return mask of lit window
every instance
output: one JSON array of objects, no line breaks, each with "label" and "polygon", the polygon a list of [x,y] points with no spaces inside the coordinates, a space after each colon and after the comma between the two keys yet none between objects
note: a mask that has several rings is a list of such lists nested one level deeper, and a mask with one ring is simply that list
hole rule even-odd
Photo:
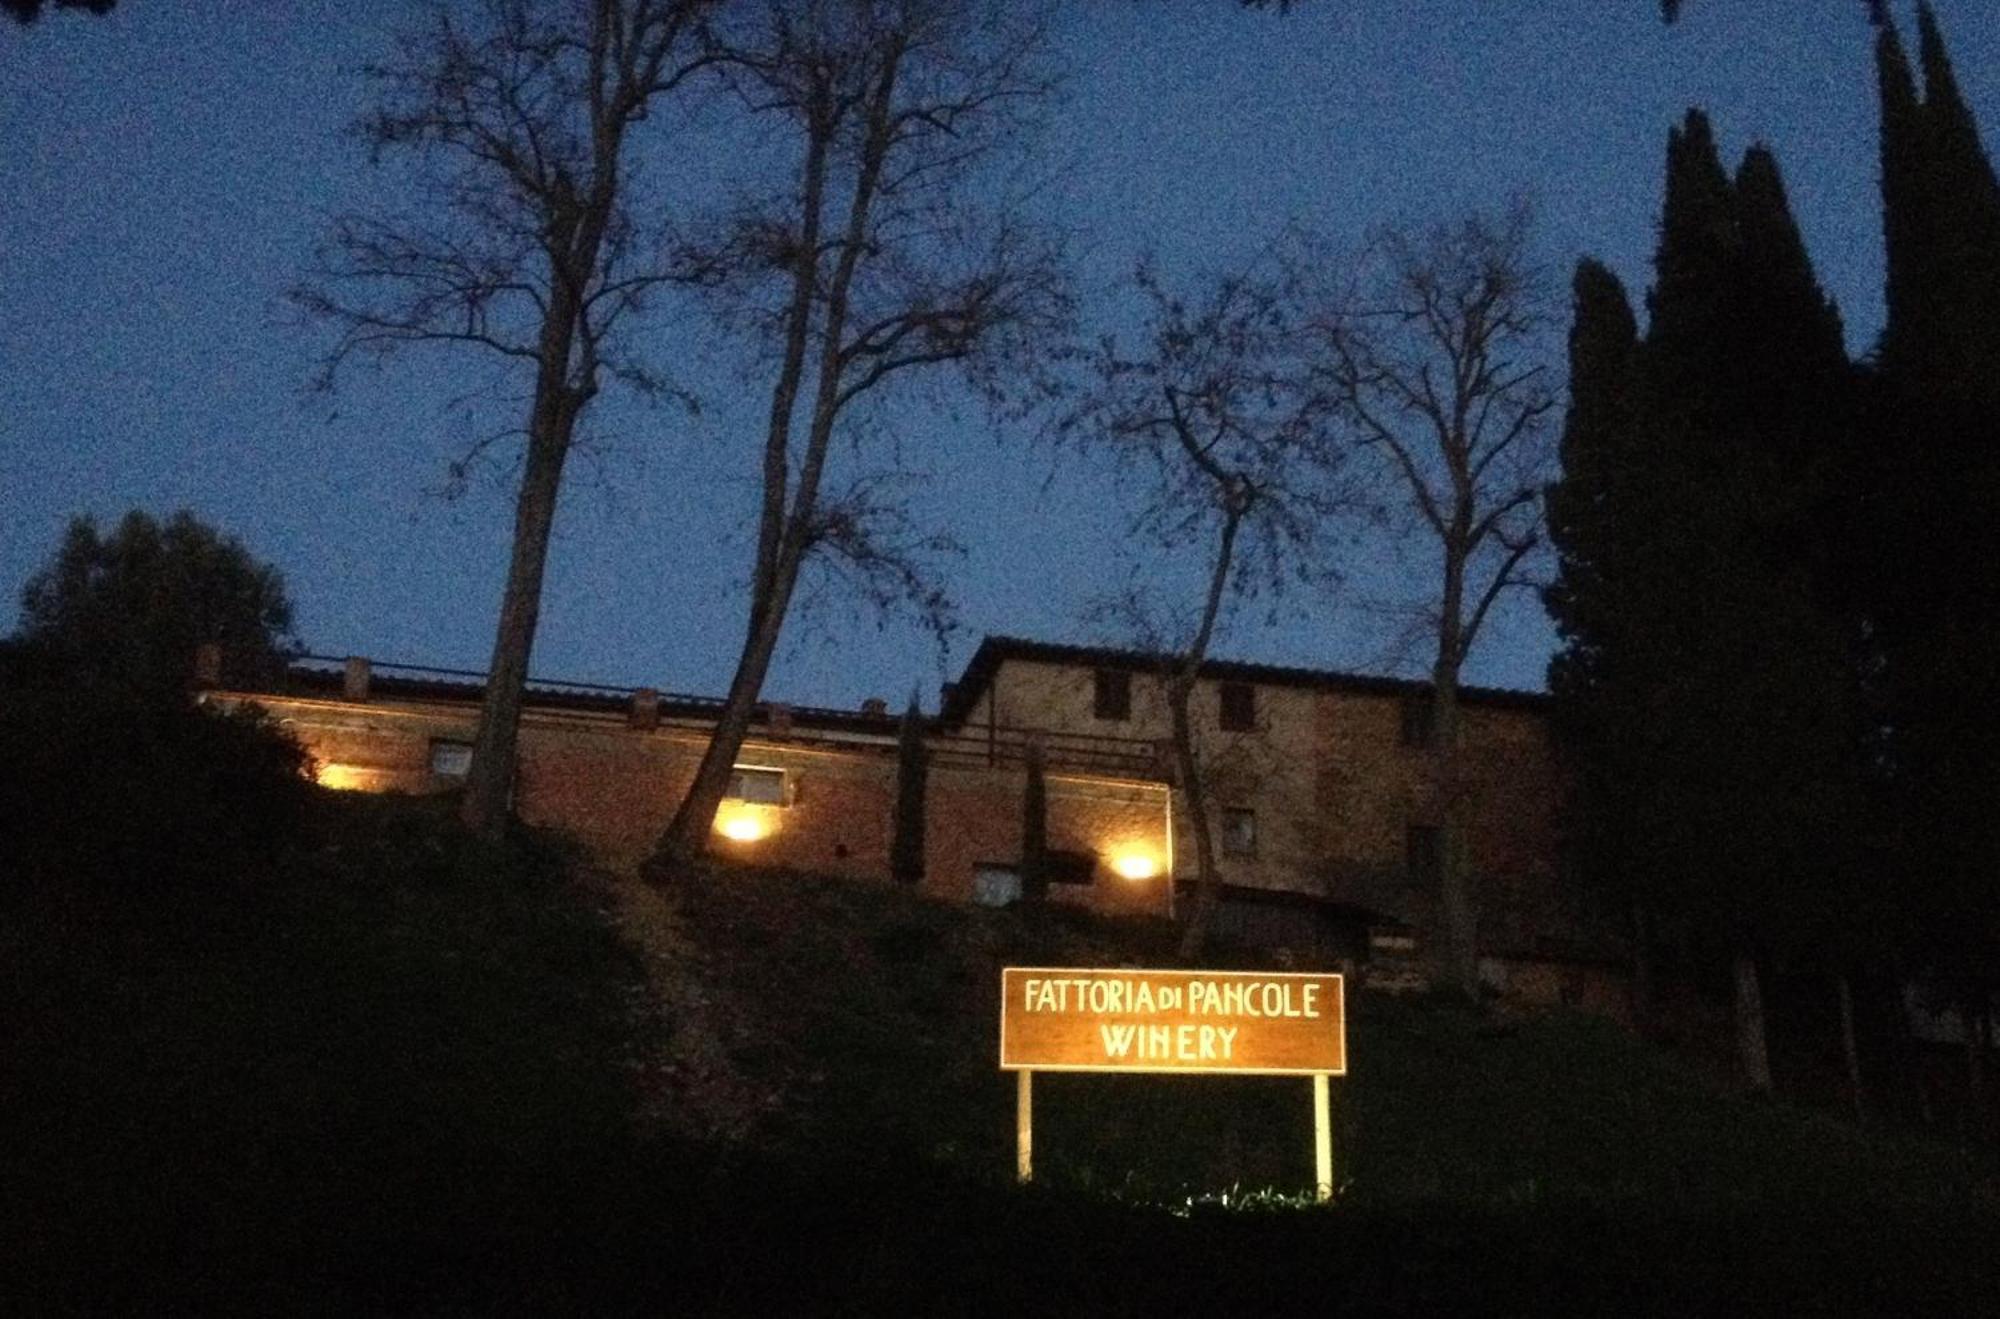
[{"label": "lit window", "polygon": [[749,803],[781,806],[786,804],[785,770],[772,768],[736,766],[732,771],[726,795],[728,799]]},{"label": "lit window", "polygon": [[1247,683],[1222,683],[1219,689],[1220,705],[1220,727],[1226,731],[1250,731],[1256,728],[1255,703],[1255,688]]},{"label": "lit window", "polygon": [[465,778],[469,772],[473,750],[472,743],[447,739],[432,739],[430,743],[430,770],[433,775],[449,778]]},{"label": "lit window", "polygon": [[1120,721],[1128,719],[1130,712],[1130,673],[1121,670],[1097,669],[1094,676],[1094,714],[1097,719]]},{"label": "lit window", "polygon": [[1224,808],[1222,812],[1222,851],[1227,855],[1254,856],[1257,850],[1256,816],[1254,810],[1246,808]]}]

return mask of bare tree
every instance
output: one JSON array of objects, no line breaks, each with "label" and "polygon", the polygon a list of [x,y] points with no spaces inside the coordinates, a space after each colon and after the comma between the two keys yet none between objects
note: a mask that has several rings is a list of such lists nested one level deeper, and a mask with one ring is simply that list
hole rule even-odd
[{"label": "bare tree", "polygon": [[1065,423],[1066,431],[1103,447],[1153,479],[1134,529],[1145,540],[1171,550],[1196,547],[1204,556],[1202,591],[1181,635],[1153,648],[1168,652],[1162,673],[1175,765],[1195,843],[1198,893],[1183,928],[1181,955],[1190,961],[1201,956],[1222,884],[1208,799],[1211,766],[1191,714],[1193,692],[1229,602],[1319,574],[1316,543],[1341,504],[1334,481],[1328,400],[1296,353],[1301,339],[1282,283],[1239,274],[1215,277],[1191,303],[1166,289],[1150,262],[1142,262],[1135,281],[1148,309],[1143,339],[1132,353],[1107,337],[1093,355],[1095,384]]},{"label": "bare tree", "polygon": [[1449,978],[1468,999],[1478,997],[1476,910],[1466,835],[1469,789],[1460,746],[1460,672],[1496,602],[1511,587],[1528,584],[1521,569],[1541,539],[1540,491],[1547,478],[1549,424],[1557,397],[1548,363],[1556,317],[1549,287],[1532,254],[1532,214],[1519,203],[1498,217],[1477,214],[1416,233],[1384,229],[1351,265],[1334,264],[1310,318],[1317,369],[1361,448],[1373,452],[1417,530],[1434,550],[1437,575],[1429,602],[1433,631],[1428,739],[1435,762],[1442,857],[1440,894]]},{"label": "bare tree", "polygon": [[716,727],[693,781],[656,848],[651,870],[662,876],[703,853],[802,573],[812,563],[855,576],[879,603],[910,601],[934,617],[944,602],[920,557],[933,540],[914,528],[893,483],[874,471],[830,487],[828,473],[836,434],[864,452],[893,428],[878,404],[941,374],[998,401],[1015,369],[1063,332],[1070,304],[1054,252],[987,198],[999,166],[1021,145],[1025,119],[1053,89],[1040,16],[1008,0],[768,0],[734,38],[729,72],[758,122],[790,145],[792,176],[773,198],[741,207],[716,250],[725,273],[716,301],[725,326],[749,331],[768,353],[772,387],[761,453],[756,545],[744,642]]},{"label": "bare tree", "polygon": [[516,760],[518,723],[539,613],[544,570],[562,477],[583,414],[609,376],[651,393],[666,386],[625,349],[620,331],[657,286],[680,275],[658,225],[643,219],[633,197],[634,126],[710,59],[700,38],[714,0],[486,0],[467,19],[463,8],[438,6],[427,28],[406,38],[402,57],[370,70],[379,100],[359,131],[375,154],[402,153],[415,161],[421,191],[414,209],[341,217],[321,253],[319,269],[291,295],[297,306],[340,327],[322,378],[327,385],[355,354],[384,354],[413,344],[464,346],[489,355],[530,385],[522,429],[525,441],[510,560],[462,813],[472,830],[492,837],[505,825]]}]

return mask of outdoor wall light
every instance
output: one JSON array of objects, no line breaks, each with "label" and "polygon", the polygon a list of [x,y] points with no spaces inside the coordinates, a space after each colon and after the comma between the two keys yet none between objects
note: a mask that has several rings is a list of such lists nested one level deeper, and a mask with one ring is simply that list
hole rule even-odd
[{"label": "outdoor wall light", "polygon": [[337,790],[363,790],[374,786],[375,772],[364,767],[338,763],[326,763],[319,766],[315,773],[315,780],[320,786]]},{"label": "outdoor wall light", "polygon": [[1154,878],[1159,872],[1159,862],[1152,854],[1141,852],[1131,852],[1116,856],[1111,863],[1112,869],[1120,876],[1128,880],[1139,881]]},{"label": "outdoor wall light", "polygon": [[716,817],[715,830],[726,838],[738,842],[756,842],[775,832],[775,823],[768,815],[753,808],[725,806]]}]

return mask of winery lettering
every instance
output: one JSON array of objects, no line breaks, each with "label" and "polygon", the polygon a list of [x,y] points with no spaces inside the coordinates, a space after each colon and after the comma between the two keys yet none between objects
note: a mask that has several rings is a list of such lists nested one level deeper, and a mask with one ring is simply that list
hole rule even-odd
[{"label": "winery lettering", "polygon": [[1002,981],[1001,1064],[1003,1069],[1094,1071],[1212,1071],[1260,1074],[1345,1073],[1343,984],[1340,975],[1253,972],[1007,968]]}]

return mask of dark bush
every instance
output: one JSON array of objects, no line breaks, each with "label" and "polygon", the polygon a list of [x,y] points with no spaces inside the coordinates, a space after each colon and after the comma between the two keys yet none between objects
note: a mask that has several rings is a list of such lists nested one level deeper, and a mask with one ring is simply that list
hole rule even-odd
[{"label": "dark bush", "polygon": [[151,700],[119,689],[62,681],[62,672],[17,649],[0,660],[0,852],[9,858],[8,873],[18,882],[81,882],[121,888],[156,888],[245,871],[299,836],[311,791],[308,756],[260,711],[223,712],[180,700]]}]

